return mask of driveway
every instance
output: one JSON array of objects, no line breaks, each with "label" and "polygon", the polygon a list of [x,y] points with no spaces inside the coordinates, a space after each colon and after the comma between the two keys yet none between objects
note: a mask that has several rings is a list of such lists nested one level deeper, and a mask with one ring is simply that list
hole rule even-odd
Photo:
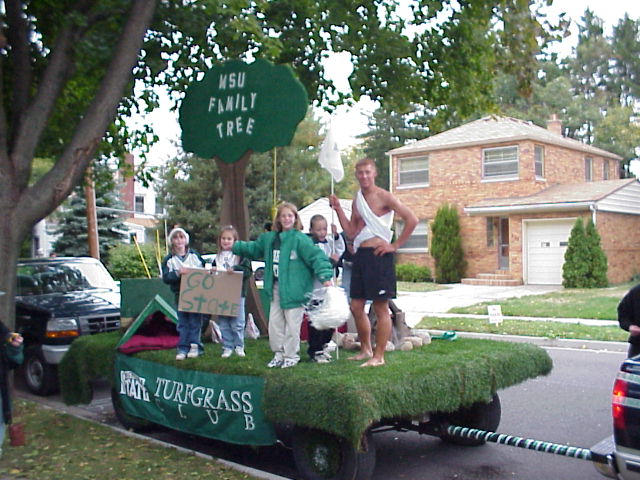
[{"label": "driveway", "polygon": [[410,328],[415,326],[424,316],[447,312],[450,308],[467,306],[483,302],[497,301],[508,298],[542,294],[562,290],[562,286],[554,285],[492,286],[466,285],[467,284],[446,284],[445,289],[429,292],[398,292],[398,296],[395,302],[405,313],[405,319]]}]

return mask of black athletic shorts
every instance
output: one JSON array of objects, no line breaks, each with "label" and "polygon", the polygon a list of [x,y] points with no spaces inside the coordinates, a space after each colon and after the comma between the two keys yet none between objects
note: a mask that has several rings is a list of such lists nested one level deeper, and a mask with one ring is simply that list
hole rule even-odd
[{"label": "black athletic shorts", "polygon": [[371,300],[391,299],[396,297],[396,285],[395,262],[394,253],[387,253],[381,256],[374,255],[374,248],[370,247],[360,247],[356,252],[353,261],[352,273],[350,291],[351,298]]}]

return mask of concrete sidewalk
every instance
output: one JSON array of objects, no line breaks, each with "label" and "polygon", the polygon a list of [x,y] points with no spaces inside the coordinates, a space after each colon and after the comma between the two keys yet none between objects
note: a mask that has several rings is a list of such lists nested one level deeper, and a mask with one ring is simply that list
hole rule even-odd
[{"label": "concrete sidewalk", "polygon": [[[466,285],[462,284],[447,284],[445,289],[429,292],[398,292],[398,296],[395,302],[405,314],[405,321],[410,328],[414,328],[425,316],[477,318],[487,320],[489,315],[459,314],[445,313],[451,308],[468,306],[483,302],[497,302],[505,299],[533,295],[538,295],[562,290],[562,286],[546,285],[527,285],[511,287]],[[626,352],[628,347],[628,342],[613,342],[561,339],[552,339],[541,337],[506,335],[498,335],[482,333],[458,332],[460,337],[481,338],[519,342],[528,342],[547,347],[585,349],[589,349],[601,351]],[[594,326],[619,325],[616,320],[601,320],[574,318],[558,318],[522,317],[507,317],[511,319],[534,321],[552,321],[572,323],[581,323]]]},{"label": "concrete sidewalk", "polygon": [[[483,302],[492,302],[510,298],[542,294],[562,290],[562,286],[549,285],[495,286],[484,286],[460,284],[446,284],[444,289],[428,292],[399,292],[395,303],[404,311],[407,324],[411,327],[415,326],[425,316],[447,316],[453,314],[443,315],[451,308],[468,306]],[[463,315],[467,318],[471,315]]]}]

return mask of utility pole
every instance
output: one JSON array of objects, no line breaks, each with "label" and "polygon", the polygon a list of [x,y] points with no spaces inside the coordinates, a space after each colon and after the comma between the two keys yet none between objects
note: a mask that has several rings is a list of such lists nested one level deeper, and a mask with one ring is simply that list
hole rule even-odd
[{"label": "utility pole", "polygon": [[87,218],[88,244],[89,255],[94,258],[100,260],[99,241],[98,237],[96,204],[95,189],[92,166],[86,170],[85,181],[86,214]]}]

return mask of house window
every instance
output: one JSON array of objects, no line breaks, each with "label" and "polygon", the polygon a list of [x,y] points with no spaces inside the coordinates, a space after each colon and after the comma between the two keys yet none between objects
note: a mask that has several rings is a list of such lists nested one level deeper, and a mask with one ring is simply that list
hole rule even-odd
[{"label": "house window", "polygon": [[589,182],[592,181],[593,177],[593,159],[590,157],[585,157],[584,161],[585,169],[585,181]]},{"label": "house window", "polygon": [[[428,252],[428,220],[420,220],[409,238],[399,250],[400,251],[423,252]],[[400,236],[404,227],[404,222],[396,222],[396,235]]]},{"label": "house window", "polygon": [[610,176],[609,175],[609,160],[604,159],[606,160],[603,161],[603,180],[609,180]]},{"label": "house window", "polygon": [[161,215],[164,213],[164,209],[161,201],[157,198],[156,197],[155,208],[155,214],[157,215]]},{"label": "house window", "polygon": [[483,179],[489,179],[517,178],[519,166],[518,149],[517,145],[512,147],[496,148],[483,150]]},{"label": "house window", "polygon": [[424,185],[429,183],[429,156],[422,156],[420,157],[415,157],[398,159],[398,169],[399,173],[398,180],[398,186],[419,185]]},{"label": "house window", "polygon": [[535,176],[539,178],[544,178],[544,147],[536,145],[534,149]]},{"label": "house window", "polygon": [[135,202],[134,209],[136,213],[144,213],[144,196],[142,195],[136,195],[135,198]]},{"label": "house window", "polygon": [[496,219],[495,217],[486,217],[486,237],[487,247],[492,247],[495,245]]}]

